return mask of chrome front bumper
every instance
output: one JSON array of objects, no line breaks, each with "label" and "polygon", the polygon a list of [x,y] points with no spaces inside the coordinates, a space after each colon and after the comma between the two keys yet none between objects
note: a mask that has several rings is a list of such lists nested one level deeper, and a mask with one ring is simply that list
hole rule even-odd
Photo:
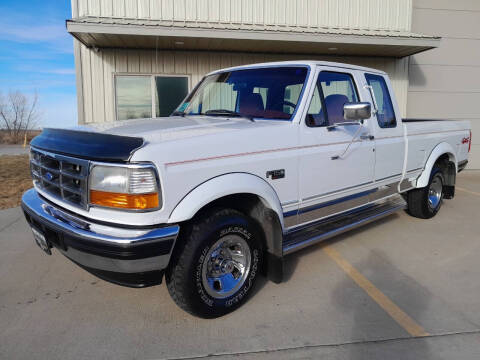
[{"label": "chrome front bumper", "polygon": [[22,196],[22,208],[29,224],[44,234],[50,246],[55,247],[67,257],[90,272],[106,280],[123,285],[138,287],[146,286],[161,282],[162,272],[167,267],[179,230],[179,225],[162,226],[143,228],[97,223],[91,220],[83,218],[59,208],[40,196],[35,189],[30,189]]}]

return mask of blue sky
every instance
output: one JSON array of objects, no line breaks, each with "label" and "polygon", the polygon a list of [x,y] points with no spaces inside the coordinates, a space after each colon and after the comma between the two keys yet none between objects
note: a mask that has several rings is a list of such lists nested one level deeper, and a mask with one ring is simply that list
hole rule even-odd
[{"label": "blue sky", "polygon": [[49,126],[62,127],[75,125],[77,121],[77,113],[74,58],[73,53],[73,39],[67,32],[65,26],[65,20],[71,17],[70,0],[1,0],[0,6],[0,90],[4,95],[10,91],[19,90],[27,94],[31,94],[37,91],[42,115],[40,126]]}]

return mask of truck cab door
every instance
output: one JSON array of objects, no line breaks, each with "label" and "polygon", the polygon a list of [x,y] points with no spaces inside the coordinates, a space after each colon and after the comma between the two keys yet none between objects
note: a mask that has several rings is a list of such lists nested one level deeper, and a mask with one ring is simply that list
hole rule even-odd
[{"label": "truck cab door", "polygon": [[309,95],[311,99],[300,127],[300,139],[302,150],[299,157],[299,193],[300,197],[297,223],[302,224],[332,215],[367,203],[373,178],[374,164],[374,142],[370,140],[371,126],[369,120],[353,125],[341,125],[346,121],[343,116],[343,104],[350,102],[358,102],[362,100],[356,84],[361,73],[344,69],[322,67],[317,69],[317,76],[316,83]]},{"label": "truck cab door", "polygon": [[[363,80],[368,90],[368,95],[374,105],[376,112],[372,122],[375,138],[375,165],[374,178],[375,182],[387,184],[395,184],[400,179],[403,169],[403,165],[405,154],[405,147],[404,130],[401,122],[397,119],[399,111],[387,78],[381,74],[365,73]],[[377,195],[381,196],[381,192]]]}]

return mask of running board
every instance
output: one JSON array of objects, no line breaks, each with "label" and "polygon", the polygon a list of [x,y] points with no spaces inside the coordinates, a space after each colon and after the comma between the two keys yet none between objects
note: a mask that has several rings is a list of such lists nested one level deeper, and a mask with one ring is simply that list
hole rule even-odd
[{"label": "running board", "polygon": [[405,208],[406,204],[401,196],[397,195],[380,203],[371,204],[348,212],[333,216],[288,232],[284,235],[283,248],[283,254],[286,255],[340,234],[371,222],[394,213]]}]

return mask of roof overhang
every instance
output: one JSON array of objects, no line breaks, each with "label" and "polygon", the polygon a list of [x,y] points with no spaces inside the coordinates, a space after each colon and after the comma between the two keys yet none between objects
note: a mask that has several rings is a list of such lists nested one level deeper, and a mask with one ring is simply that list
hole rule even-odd
[{"label": "roof overhang", "polygon": [[68,32],[87,47],[100,48],[125,48],[148,49],[251,52],[297,54],[319,54],[365,56],[404,57],[440,46],[440,38],[436,37],[404,32],[318,28],[254,25],[187,22],[169,22],[150,20],[83,17],[66,21]]}]

